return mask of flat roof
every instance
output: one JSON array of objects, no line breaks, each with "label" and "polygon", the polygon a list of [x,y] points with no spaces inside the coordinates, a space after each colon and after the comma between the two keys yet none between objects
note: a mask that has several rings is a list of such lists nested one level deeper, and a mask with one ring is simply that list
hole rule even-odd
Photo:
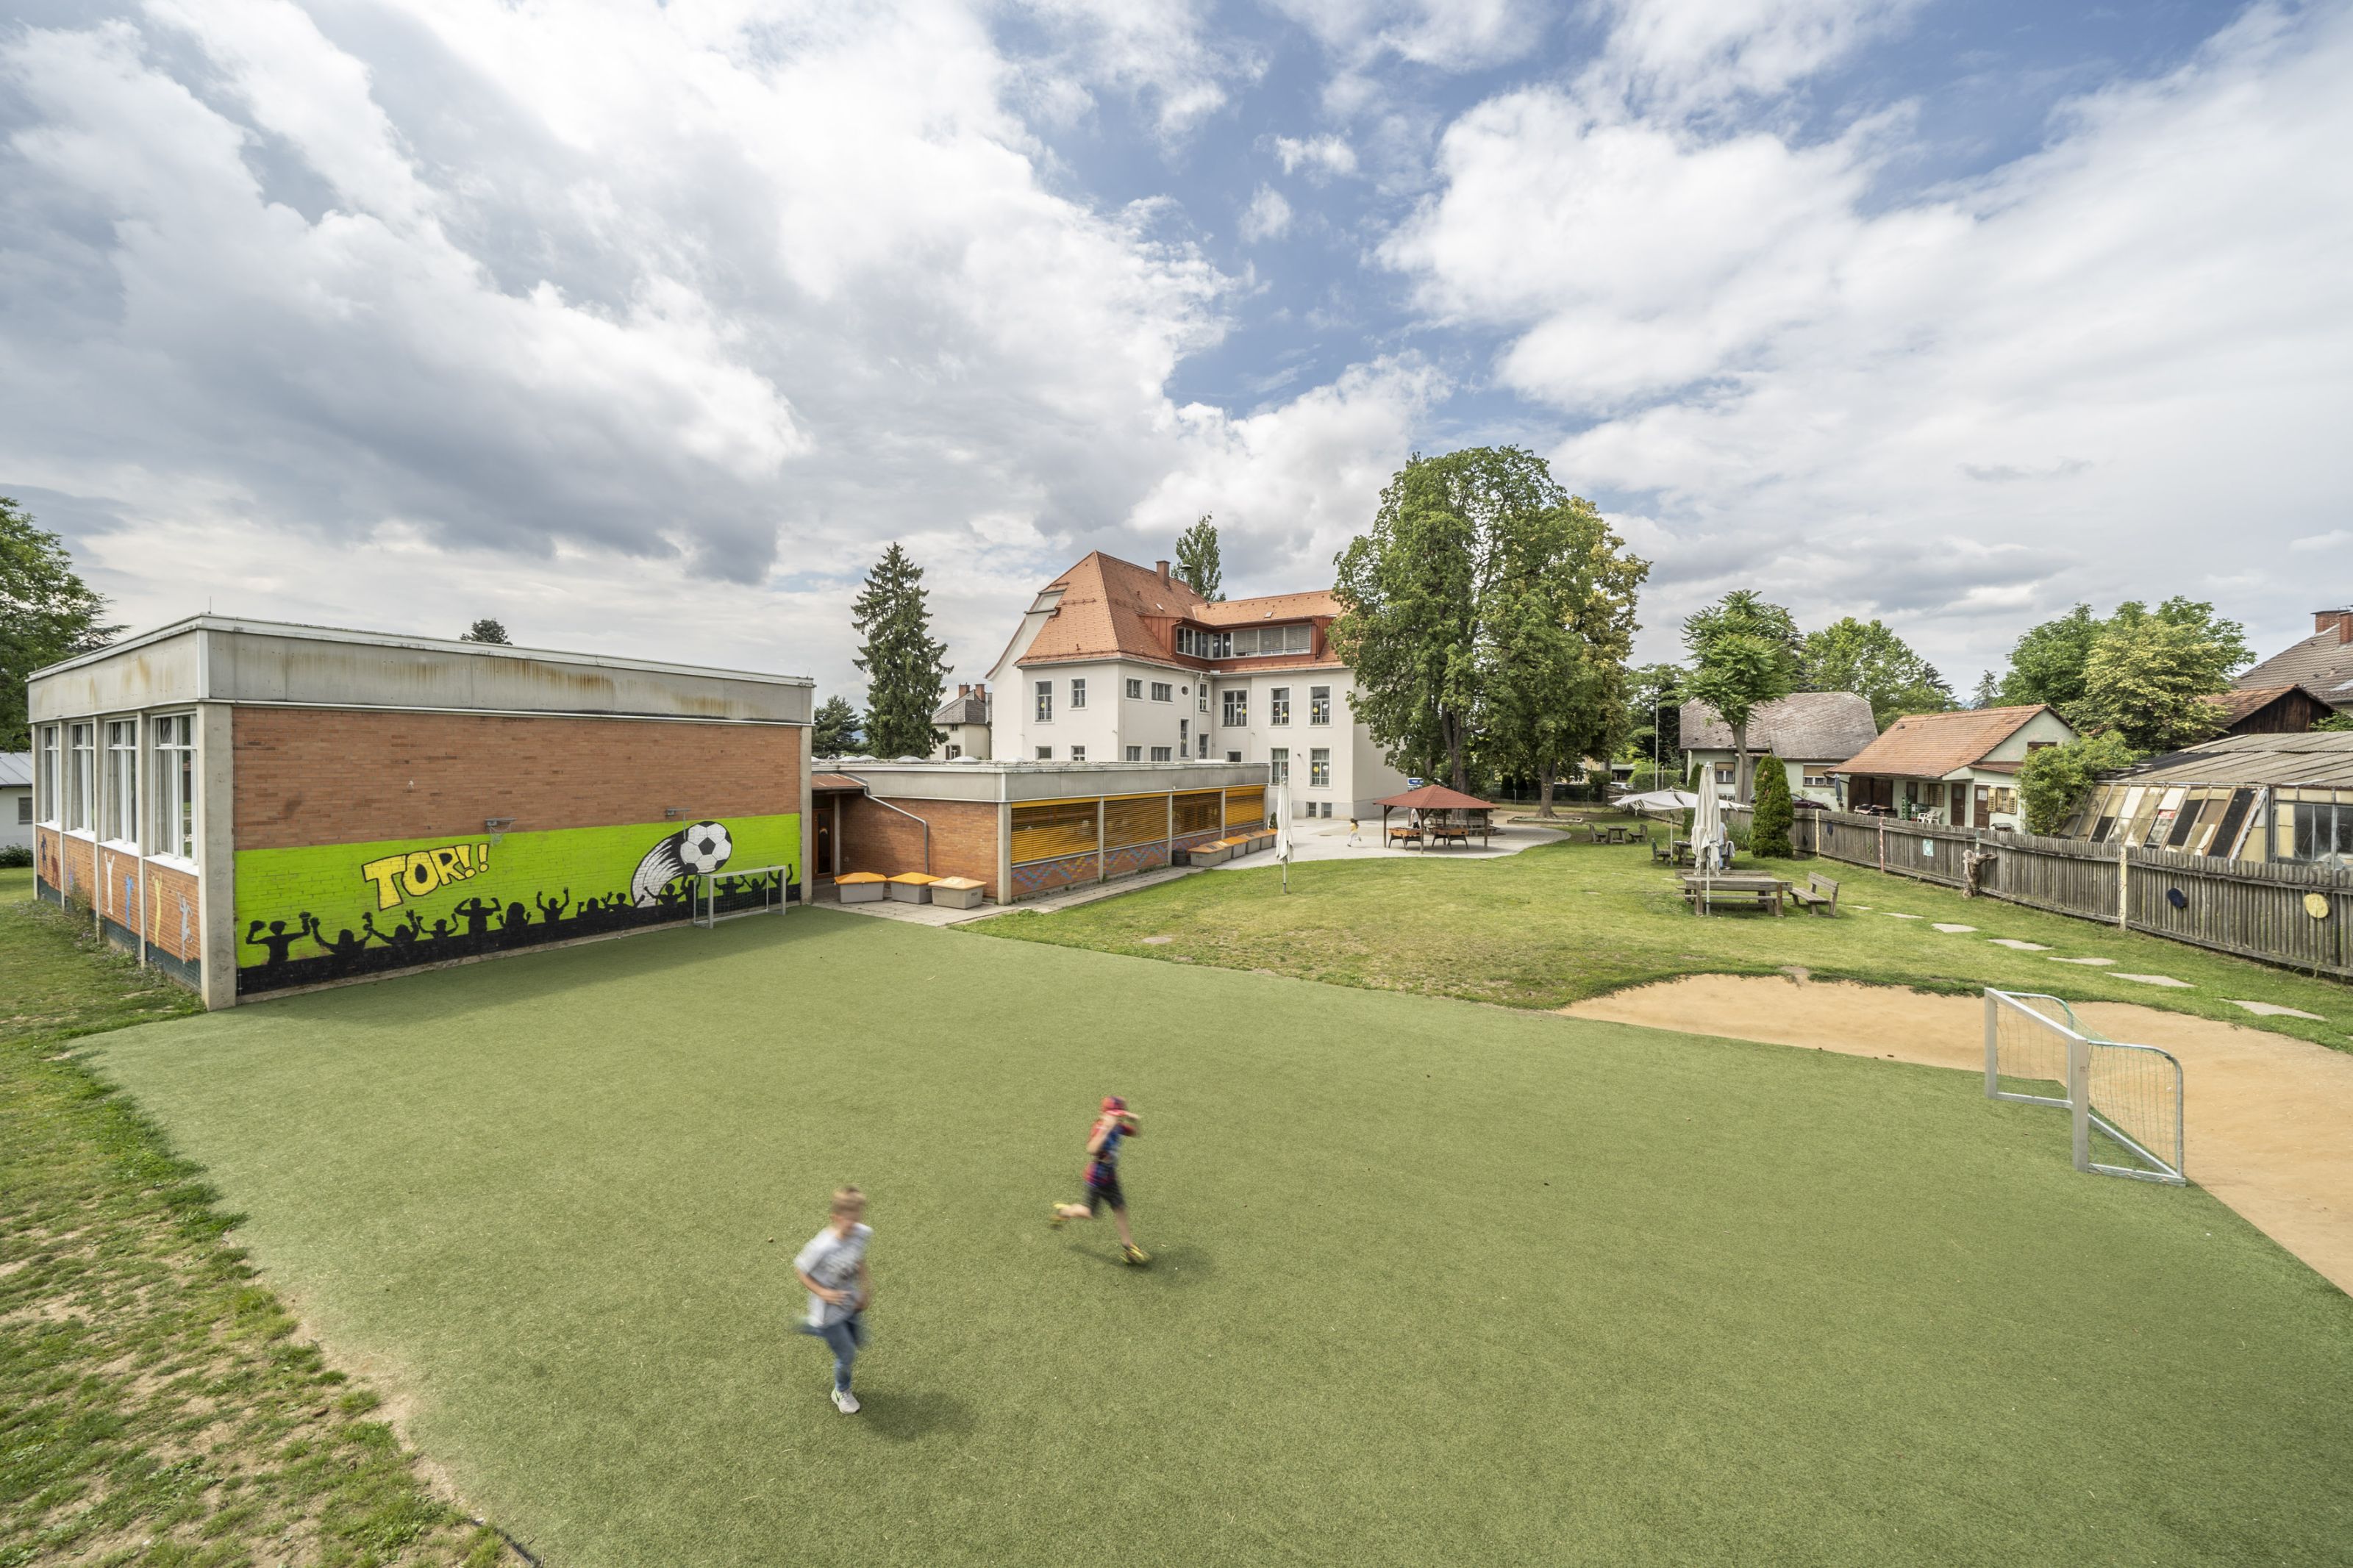
[{"label": "flat roof", "polygon": [[495,658],[507,658],[659,674],[713,676],[773,684],[814,688],[812,678],[505,644],[483,643],[206,614],[189,616],[29,672],[28,679],[65,672],[193,631],[293,637],[309,640]]}]

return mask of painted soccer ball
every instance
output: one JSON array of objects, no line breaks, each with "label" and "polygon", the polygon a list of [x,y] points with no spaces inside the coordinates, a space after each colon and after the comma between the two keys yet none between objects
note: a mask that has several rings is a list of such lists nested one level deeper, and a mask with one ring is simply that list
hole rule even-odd
[{"label": "painted soccer ball", "polygon": [[680,854],[682,864],[689,871],[698,874],[715,873],[732,856],[732,843],[725,826],[716,823],[701,823],[687,827],[681,836]]}]

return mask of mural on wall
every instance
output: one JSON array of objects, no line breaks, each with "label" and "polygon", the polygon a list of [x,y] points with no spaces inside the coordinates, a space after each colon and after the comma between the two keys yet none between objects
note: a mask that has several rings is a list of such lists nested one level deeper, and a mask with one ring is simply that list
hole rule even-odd
[{"label": "mural on wall", "polygon": [[800,817],[786,814],[694,823],[678,830],[662,824],[237,852],[236,859],[239,993],[311,984],[686,919],[702,875],[715,876],[715,905],[721,912],[789,897],[800,859]]}]

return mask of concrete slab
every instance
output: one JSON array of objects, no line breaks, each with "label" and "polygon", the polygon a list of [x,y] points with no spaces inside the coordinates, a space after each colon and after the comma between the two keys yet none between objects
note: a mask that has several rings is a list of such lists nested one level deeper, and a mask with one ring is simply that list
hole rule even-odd
[{"label": "concrete slab", "polygon": [[2049,945],[2016,939],[1995,938],[1989,940],[1993,945],[1997,945],[2021,952],[2050,952]]},{"label": "concrete slab", "polygon": [[2327,1021],[2322,1016],[2301,1010],[2274,1004],[2232,999],[2225,999],[2229,1004],[2258,1016],[2286,1016],[2316,1021]]}]

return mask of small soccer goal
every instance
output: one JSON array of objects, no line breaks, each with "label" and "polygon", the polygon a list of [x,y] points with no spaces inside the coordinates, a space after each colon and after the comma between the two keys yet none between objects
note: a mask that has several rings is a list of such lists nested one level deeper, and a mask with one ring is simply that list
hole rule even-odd
[{"label": "small soccer goal", "polygon": [[[784,864],[693,874],[693,885],[690,887],[690,914],[694,924],[709,929],[721,921],[783,910],[787,901],[784,893],[794,868]],[[723,910],[720,908],[723,901],[730,906]]]},{"label": "small soccer goal", "polygon": [[2066,1109],[2072,1114],[2074,1165],[2080,1171],[2174,1184],[2186,1184],[2183,1142],[2183,1079],[2179,1059],[2157,1047],[2105,1040],[2083,1024],[2064,1000],[2046,994],[2013,994],[1988,988],[1985,993],[1985,1093],[1990,1099]]}]

